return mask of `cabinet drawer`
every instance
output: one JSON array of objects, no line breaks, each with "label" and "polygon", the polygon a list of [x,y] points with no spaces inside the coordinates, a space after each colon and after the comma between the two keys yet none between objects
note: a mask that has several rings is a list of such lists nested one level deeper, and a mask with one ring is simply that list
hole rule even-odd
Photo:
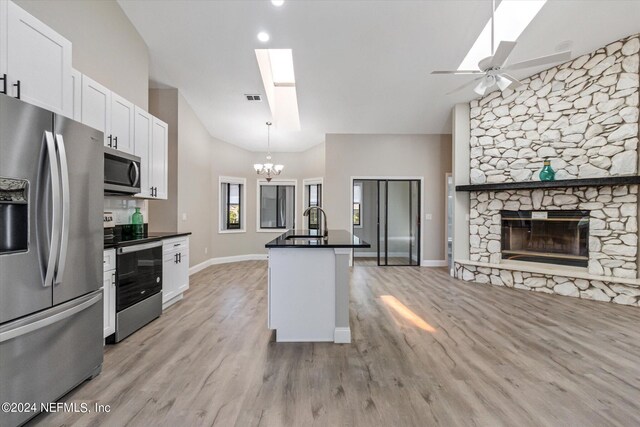
[{"label": "cabinet drawer", "polygon": [[163,253],[165,254],[173,252],[182,250],[188,248],[189,242],[188,237],[180,237],[176,238],[168,239],[163,241]]},{"label": "cabinet drawer", "polygon": [[109,250],[104,250],[103,271],[105,272],[110,270],[114,270],[116,267],[116,256],[115,249],[107,249]]}]

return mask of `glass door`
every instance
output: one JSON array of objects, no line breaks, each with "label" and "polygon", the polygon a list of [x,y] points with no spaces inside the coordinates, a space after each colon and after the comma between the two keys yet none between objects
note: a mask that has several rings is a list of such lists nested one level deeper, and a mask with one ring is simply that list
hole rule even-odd
[{"label": "glass door", "polygon": [[420,182],[416,180],[378,180],[378,266],[420,266]]}]

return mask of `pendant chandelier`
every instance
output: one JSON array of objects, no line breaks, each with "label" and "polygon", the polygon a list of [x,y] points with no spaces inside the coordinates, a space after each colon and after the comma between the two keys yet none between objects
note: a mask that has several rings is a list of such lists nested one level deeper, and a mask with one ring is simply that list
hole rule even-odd
[{"label": "pendant chandelier", "polygon": [[283,171],[284,166],[280,164],[273,165],[270,149],[270,128],[272,124],[271,122],[266,122],[268,133],[268,148],[267,152],[266,161],[264,164],[254,164],[254,168],[258,175],[264,175],[267,182],[271,181],[273,177],[278,175]]}]

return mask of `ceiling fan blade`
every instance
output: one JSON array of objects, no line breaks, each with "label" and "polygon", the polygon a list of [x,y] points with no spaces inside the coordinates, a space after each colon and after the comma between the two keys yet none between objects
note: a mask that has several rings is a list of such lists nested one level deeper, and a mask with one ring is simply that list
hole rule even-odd
[{"label": "ceiling fan blade", "polygon": [[449,71],[433,71],[430,73],[435,75],[440,74],[457,74],[461,75],[474,74],[482,74],[485,72],[478,70],[451,70]]},{"label": "ceiling fan blade", "polygon": [[512,84],[508,87],[517,87],[523,85],[523,83],[516,78],[511,75],[507,73],[501,72],[500,74],[510,80],[511,80]]},{"label": "ceiling fan blade", "polygon": [[516,45],[516,42],[510,41],[500,41],[500,42],[488,65],[489,68],[501,68],[504,64],[508,58],[508,57]]},{"label": "ceiling fan blade", "polygon": [[471,86],[477,82],[477,81],[482,79],[484,77],[478,77],[458,87],[447,93],[445,94],[448,95],[455,93],[464,89],[467,87]]},{"label": "ceiling fan blade", "polygon": [[551,64],[566,61],[571,59],[571,51],[564,51],[561,52],[536,58],[512,64],[505,67],[504,70],[513,70],[533,67]]}]

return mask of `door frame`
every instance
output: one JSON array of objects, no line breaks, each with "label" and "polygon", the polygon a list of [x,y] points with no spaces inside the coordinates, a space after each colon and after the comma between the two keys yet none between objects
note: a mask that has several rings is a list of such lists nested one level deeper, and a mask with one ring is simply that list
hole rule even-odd
[{"label": "door frame", "polygon": [[[424,176],[351,176],[349,183],[349,200],[348,204],[350,227],[352,233],[354,232],[353,219],[353,189],[354,181],[363,180],[380,181],[378,180],[397,181],[419,181],[420,183],[419,199],[420,221],[420,226],[419,253],[419,257],[423,257],[424,241],[424,222],[422,216],[425,210],[424,201]],[[353,249],[351,249],[350,266],[352,266],[355,258]],[[414,267],[423,265],[422,259],[418,259],[418,264]]]}]

